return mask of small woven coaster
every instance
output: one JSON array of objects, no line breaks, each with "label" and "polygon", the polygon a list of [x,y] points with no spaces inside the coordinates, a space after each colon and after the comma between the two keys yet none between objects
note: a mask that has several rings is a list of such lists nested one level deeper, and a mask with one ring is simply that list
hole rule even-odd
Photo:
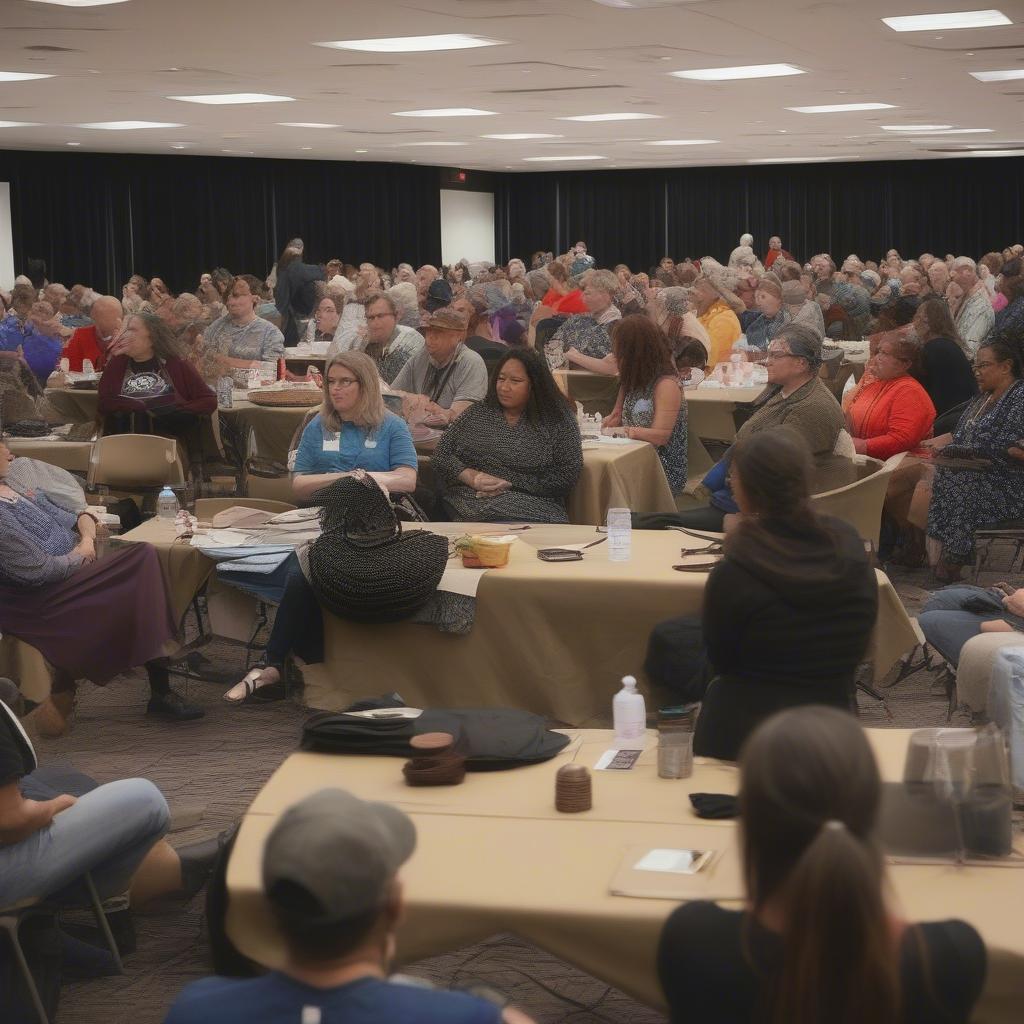
[{"label": "small woven coaster", "polygon": [[592,791],[591,778],[588,770],[585,766],[570,764],[560,768],[556,775],[555,800],[556,810],[565,813],[575,813],[592,809]]}]

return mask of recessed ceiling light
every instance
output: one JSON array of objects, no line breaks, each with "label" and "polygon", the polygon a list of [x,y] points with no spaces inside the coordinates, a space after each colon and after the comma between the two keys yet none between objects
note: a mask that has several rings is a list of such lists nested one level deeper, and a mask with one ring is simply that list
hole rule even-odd
[{"label": "recessed ceiling light", "polygon": [[960,155],[967,156],[1024,156],[1024,149],[1019,148],[1017,149],[1001,149],[979,150],[967,151]]},{"label": "recessed ceiling light", "polygon": [[316,129],[326,129],[341,128],[340,124],[309,122],[278,122],[277,125],[280,126]]},{"label": "recessed ceiling light", "polygon": [[41,123],[35,122],[22,122],[18,121],[2,120],[0,123],[0,128],[32,127],[41,126]]},{"label": "recessed ceiling light", "polygon": [[76,8],[82,8],[111,5],[127,2],[127,0],[32,0],[34,2]]},{"label": "recessed ceiling light", "polygon": [[35,80],[51,78],[55,76],[49,74],[33,73],[10,71],[0,71],[0,82],[13,82]]},{"label": "recessed ceiling light", "polygon": [[750,159],[746,161],[749,164],[778,164],[801,163],[830,162],[838,160],[856,159],[851,157],[839,157],[835,156],[819,157],[787,157]]},{"label": "recessed ceiling light", "polygon": [[644,145],[655,146],[664,146],[668,147],[675,146],[684,146],[714,144],[721,140],[707,139],[676,139],[674,140],[661,140],[645,142]]},{"label": "recessed ceiling light", "polygon": [[254,155],[254,151],[240,151],[232,149],[222,149],[221,151],[222,153],[239,155]]},{"label": "recessed ceiling light", "polygon": [[294,97],[259,93],[231,93],[225,94],[171,96],[166,97],[169,99],[193,103],[213,105],[244,104],[294,101]]},{"label": "recessed ceiling light", "polygon": [[551,162],[574,161],[584,161],[603,160],[608,158],[600,155],[567,155],[563,156],[537,156],[522,158],[526,162]]},{"label": "recessed ceiling light", "polygon": [[811,106],[787,107],[786,109],[795,112],[810,114],[823,113],[848,112],[889,109],[894,109],[895,105],[883,103],[851,103],[849,104],[831,104]]},{"label": "recessed ceiling light", "polygon": [[465,146],[466,142],[456,141],[420,141],[416,142],[405,143],[400,145],[407,147],[442,147]]},{"label": "recessed ceiling light", "polygon": [[979,81],[984,82],[1006,81],[1024,79],[1024,69],[1013,69],[1009,70],[986,71],[970,72],[971,76]]},{"label": "recessed ceiling light", "polygon": [[70,141],[65,143],[68,146],[76,147],[81,145],[81,143],[76,141]]},{"label": "recessed ceiling light", "polygon": [[302,146],[299,150],[306,151],[310,151],[314,148],[311,146]]},{"label": "recessed ceiling light", "polygon": [[494,116],[496,112],[474,108],[437,108],[433,109],[411,110],[394,112],[393,116],[414,117],[459,117],[482,116]]},{"label": "recessed ceiling light", "polygon": [[187,148],[187,144],[181,143],[177,143],[173,144],[172,143],[170,148],[178,150],[182,150]]},{"label": "recessed ceiling light", "polygon": [[563,138],[564,135],[543,133],[508,133],[506,134],[490,134],[479,136],[484,139],[516,141],[558,138]]},{"label": "recessed ceiling light", "polygon": [[915,133],[916,132],[935,132],[948,130],[953,127],[950,125],[882,125],[881,128],[886,131],[893,132]]},{"label": "recessed ceiling light", "polygon": [[164,128],[179,128],[184,126],[183,124],[135,120],[127,120],[123,121],[117,121],[86,123],[75,125],[80,128],[118,131],[125,130]]},{"label": "recessed ceiling light", "polygon": [[404,53],[455,50],[501,45],[505,42],[471,34],[454,33],[431,35],[317,42],[313,45],[344,50],[387,53]]},{"label": "recessed ceiling light", "polygon": [[357,149],[356,148],[355,153],[360,154],[364,154],[368,152],[368,150],[364,149]]},{"label": "recessed ceiling light", "polygon": [[982,10],[882,18],[881,20],[895,31],[900,32],[965,29],[991,27],[1012,24],[1011,20],[999,10]]},{"label": "recessed ceiling light", "polygon": [[660,119],[662,115],[638,112],[621,112],[619,113],[591,114],[560,117],[556,119],[568,121],[583,122],[626,121],[652,119]]},{"label": "recessed ceiling light", "polygon": [[991,133],[995,130],[986,128],[952,128],[924,133],[917,133],[924,135],[951,135],[968,134]]},{"label": "recessed ceiling light", "polygon": [[777,63],[770,64],[686,70],[671,72],[671,76],[698,81],[725,81],[771,77],[780,77],[804,74],[803,70],[788,64]]}]

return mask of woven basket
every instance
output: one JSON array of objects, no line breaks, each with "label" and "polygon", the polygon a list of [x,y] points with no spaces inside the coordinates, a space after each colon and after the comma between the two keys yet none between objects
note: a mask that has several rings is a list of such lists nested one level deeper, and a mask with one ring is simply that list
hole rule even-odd
[{"label": "woven basket", "polygon": [[320,404],[324,398],[321,390],[295,388],[291,389],[264,390],[260,389],[248,391],[248,400],[255,405],[281,407],[312,407]]}]

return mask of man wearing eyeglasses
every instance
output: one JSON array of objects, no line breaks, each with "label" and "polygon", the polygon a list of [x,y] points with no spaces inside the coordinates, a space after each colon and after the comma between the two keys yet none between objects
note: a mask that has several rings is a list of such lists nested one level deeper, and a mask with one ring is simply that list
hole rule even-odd
[{"label": "man wearing eyeglasses", "polygon": [[377,362],[381,378],[390,385],[406,362],[423,348],[424,342],[423,336],[412,328],[398,324],[398,306],[390,296],[377,292],[369,295],[364,304],[366,325],[366,334],[363,350]]}]

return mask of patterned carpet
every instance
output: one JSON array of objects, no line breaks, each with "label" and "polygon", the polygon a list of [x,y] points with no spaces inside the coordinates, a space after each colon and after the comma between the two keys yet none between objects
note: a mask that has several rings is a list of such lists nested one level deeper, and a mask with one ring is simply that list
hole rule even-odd
[{"label": "patterned carpet", "polygon": [[[42,763],[70,763],[103,781],[132,776],[148,777],[164,791],[178,820],[196,822],[170,836],[175,845],[211,836],[235,821],[284,757],[295,748],[305,713],[297,705],[283,704],[252,708],[231,708],[220,700],[224,685],[192,681],[188,693],[208,710],[204,720],[173,728],[144,718],[145,688],[138,677],[122,677],[103,689],[84,687],[73,732],[59,741],[37,741]],[[485,942],[407,967],[407,971],[444,985],[474,979],[506,992],[541,1024],[655,1024],[662,1016],[512,935],[497,935]],[[138,952],[127,959],[125,976],[65,985],[59,1019],[62,1024],[157,1024],[181,986],[208,973],[201,896],[185,904],[170,901],[155,912],[137,913]],[[947,701],[932,676],[922,670],[887,693],[892,721],[873,699],[861,696],[862,721],[870,727],[907,727],[945,724]],[[894,582],[912,615],[927,592],[924,573],[894,573]],[[239,678],[242,672],[241,648],[219,641],[211,650],[215,664]],[[965,711],[956,713],[953,724],[969,724]]]}]

